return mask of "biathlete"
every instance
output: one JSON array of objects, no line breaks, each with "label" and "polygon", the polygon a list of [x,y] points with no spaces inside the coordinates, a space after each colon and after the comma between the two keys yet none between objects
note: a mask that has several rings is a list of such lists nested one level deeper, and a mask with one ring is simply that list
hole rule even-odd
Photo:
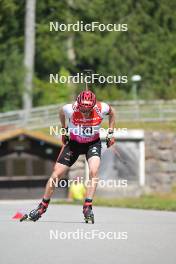
[{"label": "biathlete", "polygon": [[109,126],[106,139],[107,147],[109,147],[114,144],[115,140],[113,134],[115,123],[115,115],[113,109],[107,103],[101,102],[97,102],[95,94],[89,90],[87,91],[83,91],[79,94],[75,103],[73,104],[68,104],[64,105],[59,114],[61,124],[62,128],[67,128],[70,133],[62,135],[63,148],[62,149],[57,160],[52,174],[46,185],[45,192],[42,200],[38,207],[30,212],[28,218],[33,221],[37,221],[46,211],[55,188],[54,182],[60,179],[65,172],[76,162],[80,154],[85,154],[88,163],[89,171],[89,183],[86,190],[86,196],[83,206],[83,212],[86,223],[90,220],[94,223],[94,215],[92,209],[92,201],[96,190],[98,179],[98,170],[100,165],[101,151],[101,144],[99,130],[103,119],[107,114],[109,117]]}]

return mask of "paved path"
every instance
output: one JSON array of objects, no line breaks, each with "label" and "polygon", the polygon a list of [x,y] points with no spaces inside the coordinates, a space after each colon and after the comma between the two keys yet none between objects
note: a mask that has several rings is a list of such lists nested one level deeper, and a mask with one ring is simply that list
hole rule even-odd
[{"label": "paved path", "polygon": [[[61,205],[50,205],[48,211],[42,219],[35,223],[31,222],[26,222],[20,223],[19,221],[10,219],[18,209],[32,209],[38,204],[35,202],[24,202],[13,203],[0,202],[0,264],[44,264],[57,263],[66,264],[70,263],[75,264],[113,263],[126,264],[176,264],[176,213],[172,212],[147,211],[143,210],[125,209],[98,207],[94,208],[95,216],[95,224],[85,224],[83,221],[81,206]],[[104,235],[112,237],[112,233],[107,233],[112,231],[116,239],[102,239]]]}]

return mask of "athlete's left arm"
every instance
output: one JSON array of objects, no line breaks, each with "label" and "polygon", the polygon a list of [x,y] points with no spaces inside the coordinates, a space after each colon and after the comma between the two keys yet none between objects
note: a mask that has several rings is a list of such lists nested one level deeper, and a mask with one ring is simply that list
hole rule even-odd
[{"label": "athlete's left arm", "polygon": [[109,113],[109,131],[113,131],[112,132],[114,131],[115,123],[115,111],[111,106],[108,115]]},{"label": "athlete's left arm", "polygon": [[108,115],[109,115],[109,127],[106,139],[106,144],[108,148],[114,144],[115,143],[115,139],[113,135],[114,130],[115,126],[115,111],[114,109],[110,107]]}]

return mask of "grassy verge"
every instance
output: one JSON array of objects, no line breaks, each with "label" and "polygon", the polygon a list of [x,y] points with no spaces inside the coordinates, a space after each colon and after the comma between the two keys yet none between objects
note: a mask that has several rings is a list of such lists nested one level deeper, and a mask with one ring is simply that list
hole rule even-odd
[{"label": "grassy verge", "polygon": [[[99,206],[114,207],[127,208],[148,209],[159,210],[176,211],[176,193],[171,193],[167,194],[162,194],[144,195],[140,197],[114,198],[115,199],[95,198],[94,201],[94,205]],[[81,203],[69,202],[65,200],[59,200],[54,202],[54,204],[83,204]]]},{"label": "grassy verge", "polygon": [[133,129],[142,129],[146,131],[159,131],[172,132],[176,132],[176,122],[120,122],[119,124],[118,122],[118,127],[122,128]]},{"label": "grassy verge", "polygon": [[[141,129],[147,131],[159,131],[172,132],[176,132],[176,122],[118,122],[118,119],[116,122],[116,127],[119,128],[136,129]],[[103,126],[104,128],[108,128],[108,124],[107,122],[103,122]]]},{"label": "grassy verge", "polygon": [[[171,132],[176,133],[176,122],[118,122],[117,120],[116,125],[116,127],[119,128],[136,129],[141,129],[147,131],[160,131]],[[43,128],[39,130],[46,134],[49,135],[49,127],[45,128]],[[101,125],[105,128],[108,128],[108,124],[107,122],[103,122],[103,125]]]}]

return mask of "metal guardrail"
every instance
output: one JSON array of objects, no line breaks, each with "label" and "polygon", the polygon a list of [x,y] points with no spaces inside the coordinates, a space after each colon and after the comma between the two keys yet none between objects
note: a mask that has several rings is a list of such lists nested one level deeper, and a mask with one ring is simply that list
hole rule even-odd
[{"label": "metal guardrail", "polygon": [[[124,121],[124,122],[128,121],[133,122],[139,121],[148,122],[161,122],[176,121],[176,100],[164,101],[165,100],[149,101],[141,101],[134,102],[136,101],[118,101],[108,102],[116,109],[118,121]],[[0,114],[0,131],[6,130],[14,128],[20,128],[25,127],[29,129],[34,129],[47,127],[52,125],[54,126],[58,124],[58,110],[63,105],[52,105],[40,107],[32,108],[31,111],[26,113],[24,110],[13,111]]]}]

